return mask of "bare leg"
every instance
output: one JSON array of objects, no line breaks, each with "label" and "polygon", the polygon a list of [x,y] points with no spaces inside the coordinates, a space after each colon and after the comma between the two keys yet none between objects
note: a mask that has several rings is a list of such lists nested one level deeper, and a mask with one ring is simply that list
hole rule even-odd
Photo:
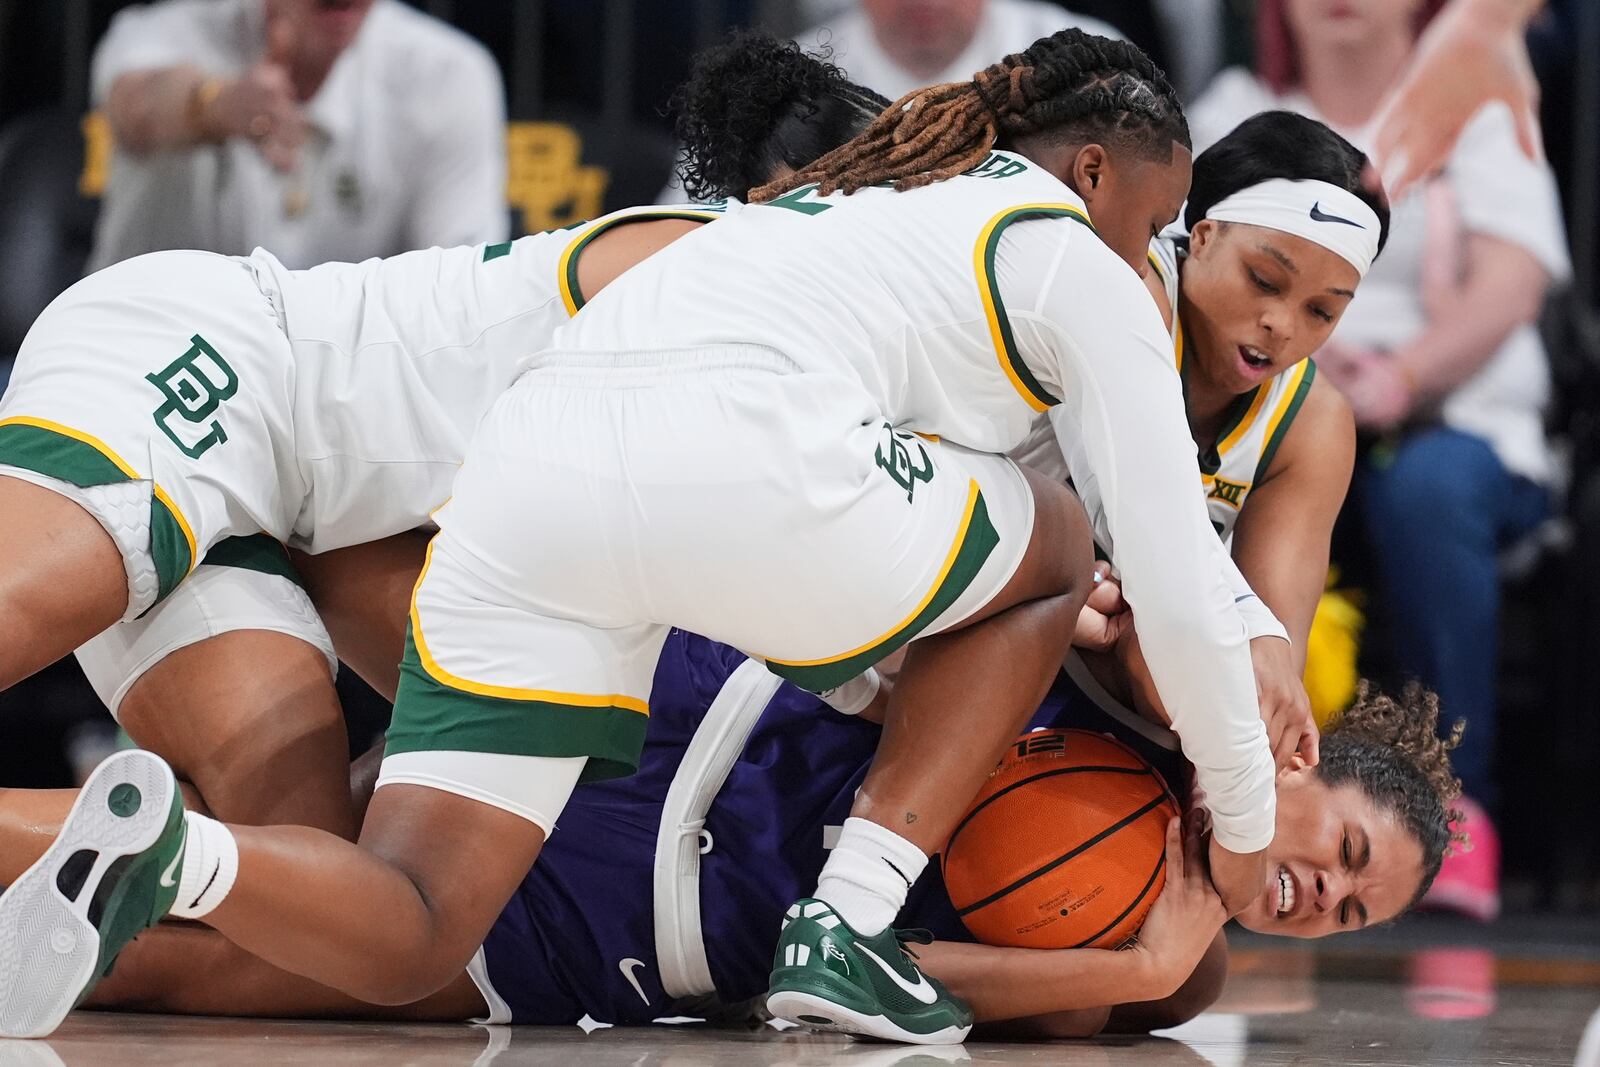
[{"label": "bare leg", "polygon": [[409,1005],[381,1006],[361,1002],[313,981],[282,971],[237,947],[214,930],[187,924],[165,926],[142,935],[123,950],[111,975],[97,986],[85,1006],[97,1009],[181,1014],[297,1018],[350,1018],[421,1021],[462,1021],[487,1015],[487,1006],[471,979],[464,972],[433,996]]},{"label": "bare leg", "polygon": [[394,700],[411,595],[421,570],[429,537],[420,531],[412,531],[378,541],[315,555],[293,552],[293,561],[333,641],[340,659],[386,699]]},{"label": "bare leg", "polygon": [[137,744],[165,758],[179,777],[193,783],[216,819],[252,825],[286,824],[317,827],[353,841],[358,825],[350,793],[348,744],[341,709],[322,652],[300,639],[272,631],[242,630],[221,634],[174,651],[141,677],[122,700],[119,719]]},{"label": "bare leg", "polygon": [[238,878],[230,894],[204,921],[240,946],[283,969],[325,982],[364,1002],[408,1004],[440,990],[461,972],[539,854],[545,835],[534,823],[502,809],[433,788],[398,783],[376,791],[357,846],[308,827],[231,827],[239,848]]},{"label": "bare leg", "polygon": [[0,689],[7,688],[62,657],[119,620],[127,608],[127,578],[119,550],[97,520],[76,503],[59,494],[18,479],[0,476],[0,618],[5,619],[5,639],[0,642]]},{"label": "bare leg", "polygon": [[1010,582],[976,619],[959,629],[913,641],[890,698],[884,732],[871,768],[858,794],[851,813],[890,829],[930,854],[941,848],[985,778],[1044,697],[1070,644],[1077,616],[1087,596],[1093,562],[1092,535],[1080,503],[1067,489],[1030,473],[1036,504],[1034,530],[1025,558]]}]

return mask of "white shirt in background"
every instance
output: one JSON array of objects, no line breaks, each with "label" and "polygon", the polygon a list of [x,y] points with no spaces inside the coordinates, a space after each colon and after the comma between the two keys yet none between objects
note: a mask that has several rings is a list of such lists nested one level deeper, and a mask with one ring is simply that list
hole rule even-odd
[{"label": "white shirt in background", "polygon": [[1074,14],[1045,0],[988,0],[976,32],[966,48],[943,70],[926,77],[898,67],[879,43],[871,23],[860,7],[854,7],[796,36],[797,42],[808,51],[831,48],[830,60],[852,80],[894,100],[919,87],[946,82],[969,80],[976,72],[997,62],[1007,55],[1024,50],[1036,40],[1067,28],[1077,28],[1089,33],[1120,39],[1122,35],[1107,23]]},{"label": "white shirt in background", "polygon": [[[295,174],[280,174],[246,139],[140,156],[115,150],[89,268],[93,270],[145,252],[186,247],[242,256],[260,245],[290,267],[395,254],[412,248],[493,242],[507,237],[504,92],[497,66],[485,48],[450,26],[392,0],[377,0],[352,45],[338,58],[317,94],[305,106],[311,129]],[[96,50],[92,73],[93,100],[103,106],[113,82],[124,73],[189,64],[218,77],[235,78],[262,59],[266,38],[263,0],[167,0],[121,11]]]},{"label": "white shirt in background", "polygon": [[[1517,147],[1511,115],[1502,103],[1486,106],[1466,128],[1440,179],[1450,184],[1464,232],[1487,235],[1518,246],[1535,258],[1556,284],[1570,277],[1571,266],[1555,179],[1547,163],[1530,161]],[[1554,464],[1544,436],[1542,412],[1551,391],[1547,355],[1535,326],[1518,327],[1484,366],[1446,399],[1442,412],[1446,425],[1486,440],[1509,471],[1543,484],[1552,481]],[[1427,234],[1425,196],[1420,186],[1393,205],[1387,243],[1335,330],[1336,341],[1391,351],[1409,342],[1427,327],[1421,278]],[[1243,69],[1223,72],[1187,113],[1197,153],[1255,113],[1276,108],[1292,110],[1327,123],[1364,151],[1370,146],[1371,127],[1341,128],[1318,113],[1307,96],[1297,91],[1279,95]]]}]

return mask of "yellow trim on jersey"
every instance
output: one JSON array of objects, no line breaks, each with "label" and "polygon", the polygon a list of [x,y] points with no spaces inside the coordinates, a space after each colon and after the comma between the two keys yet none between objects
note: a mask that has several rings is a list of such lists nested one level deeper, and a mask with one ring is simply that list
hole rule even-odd
[{"label": "yellow trim on jersey", "polygon": [[1181,375],[1185,350],[1185,336],[1181,319],[1177,315],[1176,309],[1174,309],[1174,344],[1175,366]]},{"label": "yellow trim on jersey", "polygon": [[1218,442],[1215,450],[1219,456],[1226,455],[1248,432],[1260,414],[1272,389],[1265,387],[1258,387],[1253,401],[1239,422],[1225,438]]},{"label": "yellow trim on jersey", "polygon": [[[122,457],[102,441],[92,435],[50,420],[29,416],[14,416],[0,421],[0,426],[11,425],[25,425],[50,431],[77,441],[93,449],[103,456],[131,480],[144,480]],[[188,547],[190,560],[188,570],[192,570],[199,560],[196,537],[186,517],[163,488],[151,478],[153,494],[171,513],[184,537]]]},{"label": "yellow trim on jersey", "polygon": [[1264,446],[1271,441],[1291,407],[1311,366],[1310,360],[1306,359],[1286,373],[1286,379],[1282,394],[1268,422],[1262,439]]},{"label": "yellow trim on jersey", "polygon": [[576,265],[574,259],[589,242],[615,226],[626,223],[672,219],[693,220],[709,222],[724,217],[721,213],[665,209],[663,210],[641,211],[609,216],[594,221],[579,232],[562,252],[557,264],[558,284],[563,303],[569,317],[574,316],[586,300],[576,284]]},{"label": "yellow trim on jersey", "polygon": [[425,640],[417,604],[417,595],[431,565],[434,547],[437,541],[436,536],[427,547],[424,565],[413,590],[410,613],[413,642],[423,669],[434,681],[451,688],[491,698],[519,701],[535,701],[577,707],[608,708],[616,707],[646,715],[650,713],[646,701],[622,694],[592,695],[493,685],[463,678],[443,668],[433,656]]},{"label": "yellow trim on jersey", "polygon": [[1083,209],[1071,204],[1042,202],[1014,206],[994,215],[981,230],[975,247],[974,266],[981,301],[998,361],[1008,380],[1033,411],[1042,413],[1058,401],[1043,390],[1027,370],[1014,348],[1009,325],[993,279],[993,259],[999,230],[1011,222],[1036,214],[1052,217],[1068,216],[1093,229],[1092,221]]},{"label": "yellow trim on jersey", "polygon": [[881,635],[853,649],[836,655],[810,660],[784,660],[771,657],[762,657],[767,663],[790,667],[815,667],[834,663],[866,653],[890,640],[910,626],[934,599],[948,578],[960,555],[979,504],[981,494],[979,484],[975,479],[970,479],[963,517],[946,557],[937,576],[917,605],[905,618]]}]

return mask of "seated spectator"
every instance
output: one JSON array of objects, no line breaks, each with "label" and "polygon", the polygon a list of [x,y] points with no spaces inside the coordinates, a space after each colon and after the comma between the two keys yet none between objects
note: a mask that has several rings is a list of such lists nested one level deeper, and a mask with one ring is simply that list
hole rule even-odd
[{"label": "seated spectator", "polygon": [[[1379,596],[1393,625],[1397,665],[1439,692],[1445,720],[1466,719],[1466,737],[1455,757],[1470,802],[1462,804],[1473,849],[1449,859],[1429,897],[1435,904],[1487,919],[1498,913],[1498,842],[1492,819],[1498,789],[1493,770],[1499,606],[1498,549],[1534,528],[1549,512],[1552,460],[1543,436],[1541,413],[1549,392],[1547,357],[1533,324],[1549,286],[1571,272],[1559,204],[1551,170],[1520,152],[1510,110],[1493,102],[1472,119],[1441,173],[1394,203],[1388,244],[1317,362],[1349,398],[1359,425],[1378,439],[1359,462],[1353,488],[1378,565]],[[1258,72],[1226,71],[1189,112],[1197,152],[1260,109],[1289,108],[1322,120],[1369,152],[1373,118],[1386,93],[1405,71],[1417,37],[1439,0],[1260,0]]]},{"label": "seated spectator", "polygon": [[[1121,40],[1116,29],[1099,20],[1077,16],[1046,0],[860,0],[794,38],[805,51],[822,54],[851,80],[893,101],[920,87],[947,82],[970,80],[975,73],[1011,53],[1022,51],[1037,40],[1069,27]],[[688,199],[675,173],[656,197],[659,204],[681,203]]]},{"label": "seated spectator", "polygon": [[1107,23],[1073,14],[1046,0],[860,0],[859,4],[797,36],[798,43],[809,51],[831,47],[830,60],[852,80],[894,100],[917,88],[938,83],[969,80],[974,73],[1011,53],[1021,51],[1038,39],[1070,27],[1115,38],[1122,36]]},{"label": "seated spectator", "polygon": [[395,0],[165,0],[120,12],[96,51],[92,75],[94,102],[106,111],[116,142],[90,270],[156,249],[193,248],[237,255],[265,246],[290,267],[389,255],[416,247],[498,241],[506,238],[504,93],[498,70],[486,50],[456,30]]}]

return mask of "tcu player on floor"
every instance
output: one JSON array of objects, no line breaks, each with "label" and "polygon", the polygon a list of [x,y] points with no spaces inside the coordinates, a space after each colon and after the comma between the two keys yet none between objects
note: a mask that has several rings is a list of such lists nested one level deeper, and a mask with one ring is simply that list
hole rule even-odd
[{"label": "tcu player on floor", "polygon": [[[762,994],[788,902],[814,884],[868,769],[880,731],[865,717],[843,716],[729,648],[675,630],[658,664],[646,742],[636,776],[577,788],[561,816],[560,828],[497,920],[472,964],[441,992],[418,1004],[387,1009],[361,1003],[257,960],[213,931],[185,927],[156,931],[132,944],[89,1002],[94,1007],[199,1014],[428,1019],[570,1025],[584,1018],[634,1025],[669,1015],[737,1018]],[[1313,769],[1298,761],[1277,775],[1278,816],[1268,856],[1273,876],[1238,919],[1252,931],[1313,938],[1389,920],[1424,892],[1450,839],[1446,818],[1456,784],[1435,728],[1437,705],[1429,695],[1410,689],[1401,699],[1365,698],[1323,738],[1323,760]],[[904,922],[931,930],[935,942],[915,947],[923,967],[970,1003],[985,1036],[1062,1037],[1175,1026],[1214,1002],[1227,969],[1222,908],[1194,864],[1198,850],[1191,823],[1186,846],[1170,841],[1171,878],[1131,949],[1022,950],[972,944],[932,864],[909,895]],[[1188,773],[1172,735],[1102,697],[1098,705],[1061,676],[1046,697],[1032,724],[1109,732],[1141,753],[1180,791]]]}]

